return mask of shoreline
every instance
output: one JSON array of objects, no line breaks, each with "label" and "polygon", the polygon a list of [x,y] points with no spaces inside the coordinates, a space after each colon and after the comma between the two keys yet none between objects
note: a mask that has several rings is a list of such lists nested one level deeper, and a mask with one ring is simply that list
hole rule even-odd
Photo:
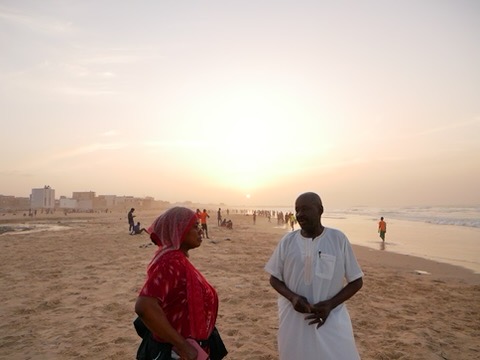
[{"label": "shoreline", "polygon": [[[409,248],[403,246],[401,238],[410,238],[415,235],[410,228],[421,229],[426,227],[440,229],[435,232],[449,230],[444,241],[448,242],[448,237],[468,232],[471,239],[477,232],[480,237],[480,230],[472,228],[457,228],[450,225],[435,225],[418,222],[410,222],[403,220],[391,220],[392,224],[397,227],[387,233],[387,240],[384,244],[379,240],[373,230],[376,225],[376,221],[369,218],[352,216],[343,218],[334,218],[326,216],[323,222],[325,226],[338,229],[345,233],[354,247],[365,248],[362,252],[367,251],[376,251],[386,254],[381,256],[377,253],[376,260],[381,262],[383,258],[394,259],[393,264],[399,262],[397,256],[404,256],[405,263],[410,267],[418,266],[418,270],[430,272],[435,271],[450,277],[449,272],[461,272],[463,277],[468,277],[470,282],[480,274],[480,264],[476,263],[465,264],[466,261],[457,261],[447,258],[438,259],[430,254],[420,255],[415,253],[411,253]],[[118,212],[102,213],[73,213],[66,216],[62,214],[42,214],[35,217],[26,217],[18,215],[12,215],[0,218],[0,229],[9,227],[8,231],[0,232],[0,239],[4,236],[50,231],[59,231],[68,230],[68,224],[77,223],[86,223],[100,219],[115,219],[121,221],[124,217],[126,223],[126,212]],[[258,216],[257,222],[271,228],[266,230],[281,235],[287,232],[286,225],[276,225],[274,218],[270,224],[266,218]],[[142,226],[148,226],[162,210],[157,209],[140,212]],[[229,214],[229,218],[248,222],[252,219],[251,215],[239,214]],[[475,244],[471,248],[470,252],[474,255],[480,251],[480,244]],[[216,224],[216,214],[211,210],[209,224]],[[441,265],[446,265],[445,270],[441,270]],[[420,260],[427,261],[424,266]],[[390,236],[394,231],[399,232]],[[297,223],[295,229],[300,228]],[[480,240],[475,238],[475,243]],[[16,231],[23,228],[24,230]]]},{"label": "shoreline", "polygon": [[[445,281],[454,283],[458,282],[471,285],[480,285],[480,275],[472,270],[464,267],[428,259],[412,255],[408,255],[374,249],[361,245],[351,244],[361,265],[380,267],[384,271],[390,271],[402,276],[407,276],[413,278],[425,277],[433,281]],[[426,274],[421,272],[428,272]]]},{"label": "shoreline", "polygon": [[458,266],[480,275],[480,263],[477,255],[480,251],[480,229],[476,228],[461,227],[450,225],[442,225],[411,221],[391,219],[387,221],[387,232],[386,241],[382,242],[377,233],[378,219],[361,216],[352,216],[342,219],[325,219],[324,225],[340,229],[345,233],[353,245],[359,245],[386,253],[394,253],[407,256],[418,257],[443,264]]}]

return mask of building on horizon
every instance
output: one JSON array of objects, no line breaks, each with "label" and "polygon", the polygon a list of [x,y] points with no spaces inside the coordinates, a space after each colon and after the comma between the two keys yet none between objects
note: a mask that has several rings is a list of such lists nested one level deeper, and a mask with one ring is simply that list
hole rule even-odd
[{"label": "building on horizon", "polygon": [[41,209],[50,210],[54,210],[55,206],[55,190],[46,184],[43,188],[36,188],[32,190],[30,197],[30,207],[32,210]]},{"label": "building on horizon", "polygon": [[59,205],[58,205],[60,209],[65,210],[72,211],[77,209],[77,201],[76,199],[68,198],[64,196],[60,196],[59,203]]},{"label": "building on horizon", "polygon": [[104,209],[106,210],[115,208],[116,204],[116,200],[117,196],[115,195],[98,195],[95,199],[94,203],[94,207],[97,209]]},{"label": "building on horizon", "polygon": [[55,190],[46,184],[43,188],[35,188],[31,190],[31,196],[22,198],[8,195],[0,195],[0,210],[8,212],[20,210],[44,210],[48,213],[53,212],[57,209],[67,212],[88,212],[99,211],[103,212],[114,211],[126,211],[133,207],[137,209],[164,209],[170,206],[170,202],[155,199],[149,196],[142,198],[132,196],[102,195],[98,195],[93,191],[80,191],[72,192],[72,197],[60,196],[59,199],[55,199]]},{"label": "building on horizon", "polygon": [[30,207],[30,198],[28,197],[18,197],[6,195],[0,195],[0,209],[3,210],[28,210]]},{"label": "building on horizon", "polygon": [[76,209],[86,211],[90,211],[94,209],[94,203],[96,195],[96,193],[92,191],[87,191],[85,192],[73,192],[72,195],[72,199],[76,200],[77,201],[77,205]]}]

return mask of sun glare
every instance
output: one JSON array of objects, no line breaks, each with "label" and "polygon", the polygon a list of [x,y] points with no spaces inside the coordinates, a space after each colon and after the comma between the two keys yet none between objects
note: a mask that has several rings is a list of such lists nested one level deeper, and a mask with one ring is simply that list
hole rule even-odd
[{"label": "sun glare", "polygon": [[[231,80],[234,86],[221,82],[221,92],[217,86],[218,79],[209,81],[210,86],[200,88],[193,86],[189,90],[192,95],[189,101],[189,106],[184,108],[180,118],[195,127],[195,133],[181,134],[201,143],[201,152],[208,157],[208,161],[202,161],[200,166],[196,157],[193,164],[209,182],[244,195],[269,186],[280,178],[285,178],[295,171],[293,165],[298,165],[313,156],[312,144],[317,144],[317,131],[310,125],[319,122],[309,104],[304,103],[304,98],[297,93],[294,88],[263,79],[244,79],[239,76]],[[298,118],[309,125],[299,129]],[[298,131],[302,134],[301,140],[295,135]],[[313,138],[316,141],[307,141]],[[325,139],[321,144],[325,145]]]},{"label": "sun glare", "polygon": [[[281,147],[287,143],[290,129],[286,127],[288,115],[278,107],[278,99],[259,94],[257,89],[250,89],[241,93],[222,94],[214,101],[206,98],[199,112],[190,115],[197,118],[199,122],[203,124],[199,138],[208,140],[209,151],[215,154],[206,166],[211,167],[208,171],[221,186],[227,186],[246,193],[267,183],[275,177],[274,171],[278,164],[278,154],[286,150]],[[205,110],[205,104],[210,104],[209,108]]]}]

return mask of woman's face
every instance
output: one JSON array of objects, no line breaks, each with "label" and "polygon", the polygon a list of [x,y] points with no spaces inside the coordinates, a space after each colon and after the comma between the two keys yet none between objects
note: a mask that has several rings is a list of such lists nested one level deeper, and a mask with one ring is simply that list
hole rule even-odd
[{"label": "woman's face", "polygon": [[202,242],[200,223],[197,220],[190,230],[186,233],[185,238],[181,245],[181,248],[188,251],[189,250],[200,246]]}]

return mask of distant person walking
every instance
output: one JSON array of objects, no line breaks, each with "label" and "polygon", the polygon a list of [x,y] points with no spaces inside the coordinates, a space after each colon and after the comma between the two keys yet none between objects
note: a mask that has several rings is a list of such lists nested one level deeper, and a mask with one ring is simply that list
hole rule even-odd
[{"label": "distant person walking", "polygon": [[381,218],[378,225],[378,229],[379,235],[384,243],[385,240],[386,228],[386,226],[387,226],[385,221],[383,217],[381,217]]},{"label": "distant person walking", "polygon": [[133,208],[131,208],[127,215],[129,227],[129,231],[131,234],[133,230],[135,225],[134,223],[134,219],[135,215],[133,215],[133,212],[136,210]]},{"label": "distant person walking", "polygon": [[222,225],[222,221],[221,208],[219,208],[217,212],[217,222],[218,226],[221,226]]},{"label": "distant person walking", "polygon": [[203,209],[203,213],[202,211],[199,216],[200,218],[201,223],[201,227],[207,239],[209,239],[208,233],[207,220],[210,216],[208,214],[206,209]]},{"label": "distant person walking", "polygon": [[292,213],[290,213],[289,221],[290,223],[291,231],[292,231],[296,230],[294,229],[296,220],[295,215]]}]

